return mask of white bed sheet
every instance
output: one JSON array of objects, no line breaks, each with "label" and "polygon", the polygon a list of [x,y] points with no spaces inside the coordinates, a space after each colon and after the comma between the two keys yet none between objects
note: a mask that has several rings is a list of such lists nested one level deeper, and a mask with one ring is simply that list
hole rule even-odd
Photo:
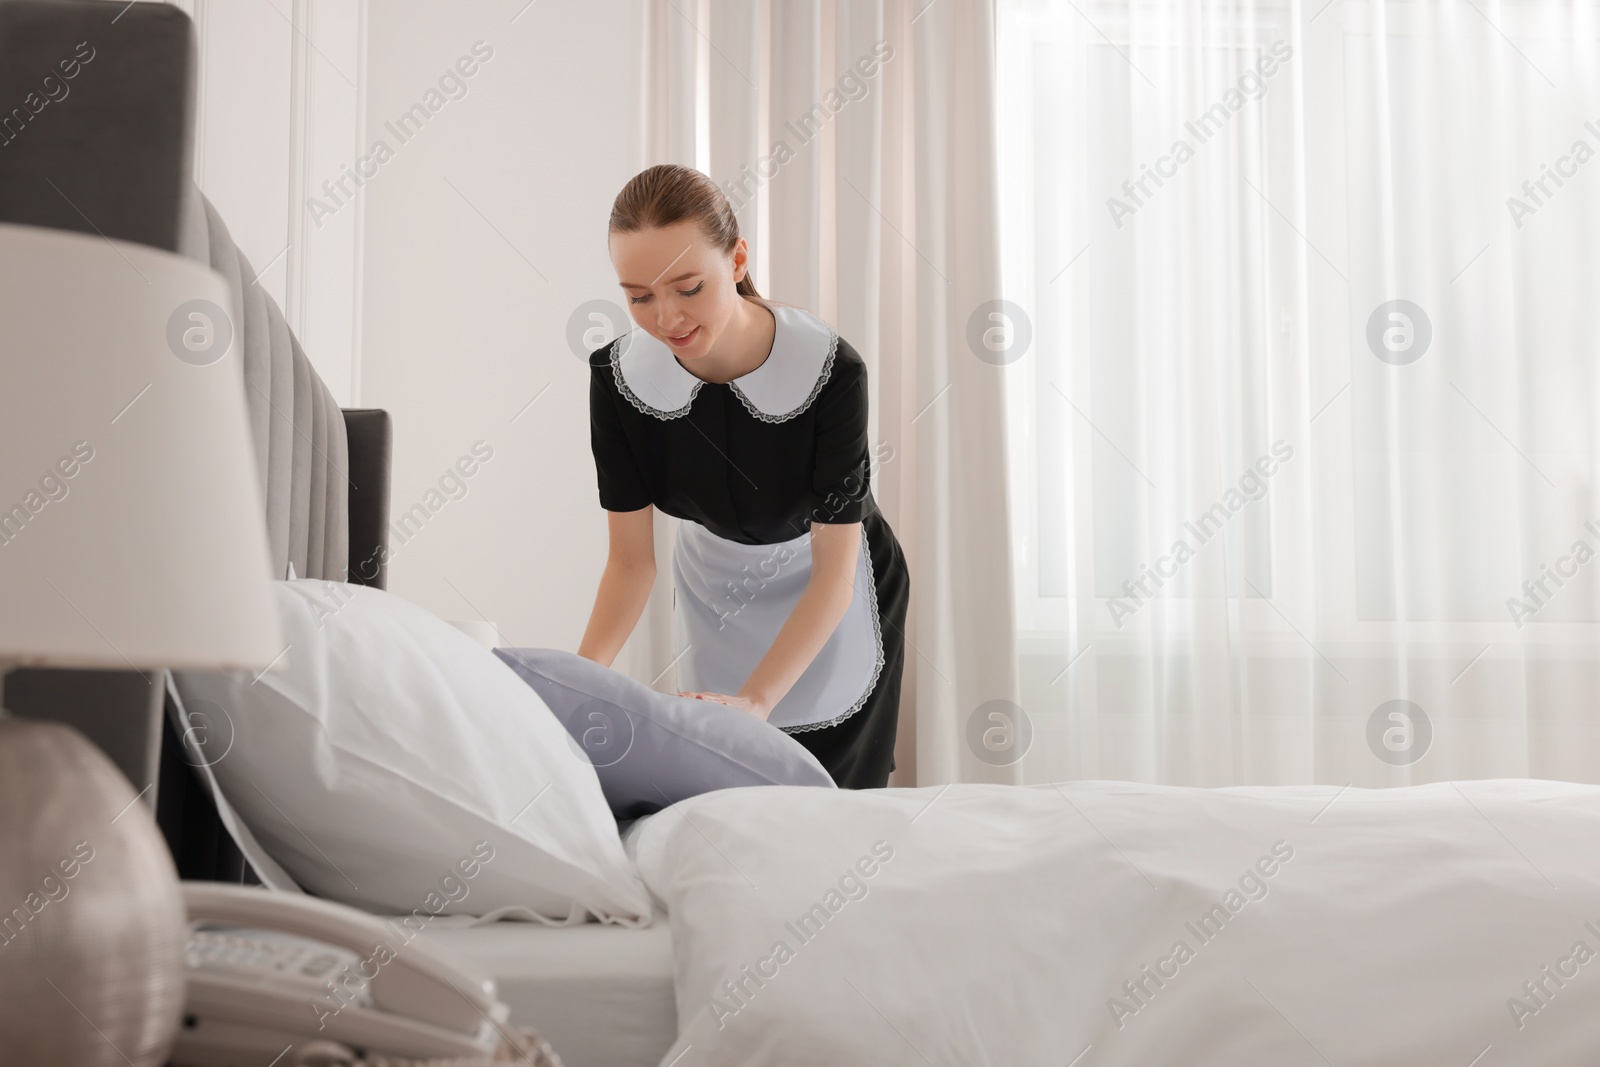
[{"label": "white bed sheet", "polygon": [[536,1028],[562,1058],[565,1067],[655,1067],[675,1040],[676,1024],[670,927],[664,915],[658,913],[649,927],[634,929],[598,923],[556,928],[530,923],[505,921],[474,927],[435,927],[422,934],[487,970],[497,980],[500,998],[510,1006],[512,1021]]},{"label": "white bed sheet", "polygon": [[1600,1027],[1600,787],[1543,781],[1478,781],[1377,790],[1324,787],[1207,790],[1108,782],[841,791],[777,787],[726,790],[686,800],[640,822],[624,843],[670,919],[677,962],[680,1067],[921,1067],[959,1063],[976,1067],[1410,1067],[1423,1064],[1536,1067],[1598,1062]]}]

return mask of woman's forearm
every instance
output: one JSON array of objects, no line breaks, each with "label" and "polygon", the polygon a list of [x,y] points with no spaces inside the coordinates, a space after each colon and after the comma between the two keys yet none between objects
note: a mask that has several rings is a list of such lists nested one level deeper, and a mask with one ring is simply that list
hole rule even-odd
[{"label": "woman's forearm", "polygon": [[847,612],[854,596],[854,589],[848,579],[828,579],[814,574],[773,643],[737,695],[756,701],[769,713],[786,694],[815,658]]},{"label": "woman's forearm", "polygon": [[615,560],[608,560],[599,585],[594,606],[577,654],[609,667],[636,625],[648,600],[655,578],[654,566],[629,565]]}]

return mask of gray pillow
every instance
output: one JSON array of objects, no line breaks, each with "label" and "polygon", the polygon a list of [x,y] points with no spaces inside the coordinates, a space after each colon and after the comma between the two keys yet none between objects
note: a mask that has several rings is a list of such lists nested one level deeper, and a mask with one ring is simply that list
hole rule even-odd
[{"label": "gray pillow", "polygon": [[570,652],[541,648],[495,648],[494,653],[512,667],[544,701],[571,736],[575,753],[593,764],[614,816],[621,821],[652,813],[680,800],[719,789],[758,785],[795,785],[837,788],[830,775],[807,749],[777,728],[726,704],[661,693],[615,670]]}]

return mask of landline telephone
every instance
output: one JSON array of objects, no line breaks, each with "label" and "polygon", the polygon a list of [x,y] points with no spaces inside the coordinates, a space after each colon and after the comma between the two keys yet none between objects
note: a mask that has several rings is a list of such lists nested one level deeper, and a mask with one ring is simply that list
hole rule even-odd
[{"label": "landline telephone", "polygon": [[185,882],[183,888],[190,924],[186,950],[188,989],[184,1020],[169,1061],[170,1067],[236,1067],[430,1064],[498,1064],[513,1061],[544,1067],[560,1067],[560,1060],[532,1030],[507,1024],[508,1007],[497,999],[495,983],[488,975],[421,938],[400,941],[394,927],[358,910],[322,899],[221,883]]}]

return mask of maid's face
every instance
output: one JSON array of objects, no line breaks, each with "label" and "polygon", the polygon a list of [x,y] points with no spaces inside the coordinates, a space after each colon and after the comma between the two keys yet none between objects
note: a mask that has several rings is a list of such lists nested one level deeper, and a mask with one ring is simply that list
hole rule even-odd
[{"label": "maid's face", "polygon": [[709,353],[738,311],[740,299],[735,287],[746,271],[745,243],[742,239],[731,253],[724,253],[709,244],[697,223],[685,220],[670,226],[610,235],[611,258],[636,324],[664,343],[685,362]]}]

